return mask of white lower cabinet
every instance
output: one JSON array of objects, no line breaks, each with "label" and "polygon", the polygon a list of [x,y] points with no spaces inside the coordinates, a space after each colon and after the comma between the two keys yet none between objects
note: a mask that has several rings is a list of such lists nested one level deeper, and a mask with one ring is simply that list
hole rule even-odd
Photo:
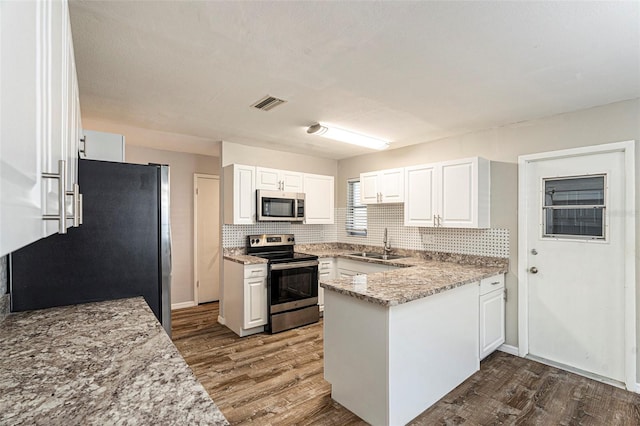
[{"label": "white lower cabinet", "polygon": [[480,359],[484,358],[490,354],[505,342],[505,304],[504,297],[505,291],[504,274],[500,274],[489,278],[483,279],[480,283],[479,312],[479,351]]},{"label": "white lower cabinet", "polygon": [[[319,282],[322,281],[330,280],[335,278],[335,258],[320,258],[319,261],[318,272],[318,276]],[[320,308],[320,312],[324,310],[324,290],[318,283],[318,304]]]},{"label": "white lower cabinet", "polygon": [[224,305],[225,325],[241,337],[264,331],[264,327],[268,321],[267,276],[267,264],[251,265],[244,265],[228,260],[224,260]]}]

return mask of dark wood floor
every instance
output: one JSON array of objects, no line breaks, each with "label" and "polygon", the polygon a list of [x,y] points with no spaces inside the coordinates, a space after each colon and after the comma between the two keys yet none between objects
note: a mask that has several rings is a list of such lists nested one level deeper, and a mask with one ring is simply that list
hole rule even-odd
[{"label": "dark wood floor", "polygon": [[[361,425],[364,421],[330,399],[330,385],[323,378],[323,322],[274,335],[262,334],[241,338],[217,323],[218,303],[173,311],[173,341],[206,390],[232,424],[287,425]],[[413,421],[411,425],[640,425],[640,396],[620,389],[531,361],[496,351],[481,363],[482,369]]]}]

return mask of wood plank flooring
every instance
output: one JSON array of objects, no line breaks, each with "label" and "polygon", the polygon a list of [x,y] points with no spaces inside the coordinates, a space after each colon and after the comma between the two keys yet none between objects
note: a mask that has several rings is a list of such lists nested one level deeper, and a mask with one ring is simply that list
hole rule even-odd
[{"label": "wood plank flooring", "polygon": [[[330,398],[330,385],[323,378],[323,322],[273,335],[262,334],[240,338],[227,328],[217,323],[218,302],[172,312],[172,333],[174,343],[214,401],[232,424],[285,425],[362,425],[366,423]],[[496,352],[481,363],[481,370],[412,421],[412,425],[630,425],[640,425],[640,395],[623,390],[532,361]]]}]

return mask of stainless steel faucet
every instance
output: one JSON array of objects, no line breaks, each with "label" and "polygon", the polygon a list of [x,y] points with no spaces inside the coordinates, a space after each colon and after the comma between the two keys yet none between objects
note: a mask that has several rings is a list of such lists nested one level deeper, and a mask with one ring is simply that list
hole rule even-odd
[{"label": "stainless steel faucet", "polygon": [[389,242],[388,241],[388,234],[387,229],[386,227],[384,231],[383,244],[383,255],[386,257],[391,251],[391,246]]}]

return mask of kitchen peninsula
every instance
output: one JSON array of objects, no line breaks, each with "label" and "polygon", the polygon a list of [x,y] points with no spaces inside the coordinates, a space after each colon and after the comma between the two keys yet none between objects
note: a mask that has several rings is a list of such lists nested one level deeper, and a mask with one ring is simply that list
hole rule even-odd
[{"label": "kitchen peninsula", "polygon": [[479,310],[480,282],[507,272],[507,265],[498,262],[490,265],[464,264],[434,260],[415,260],[395,263],[407,267],[366,275],[360,275],[320,282],[324,292],[324,335],[325,379],[332,384],[332,398],[368,422],[374,425],[393,425],[406,424],[479,369]]}]

